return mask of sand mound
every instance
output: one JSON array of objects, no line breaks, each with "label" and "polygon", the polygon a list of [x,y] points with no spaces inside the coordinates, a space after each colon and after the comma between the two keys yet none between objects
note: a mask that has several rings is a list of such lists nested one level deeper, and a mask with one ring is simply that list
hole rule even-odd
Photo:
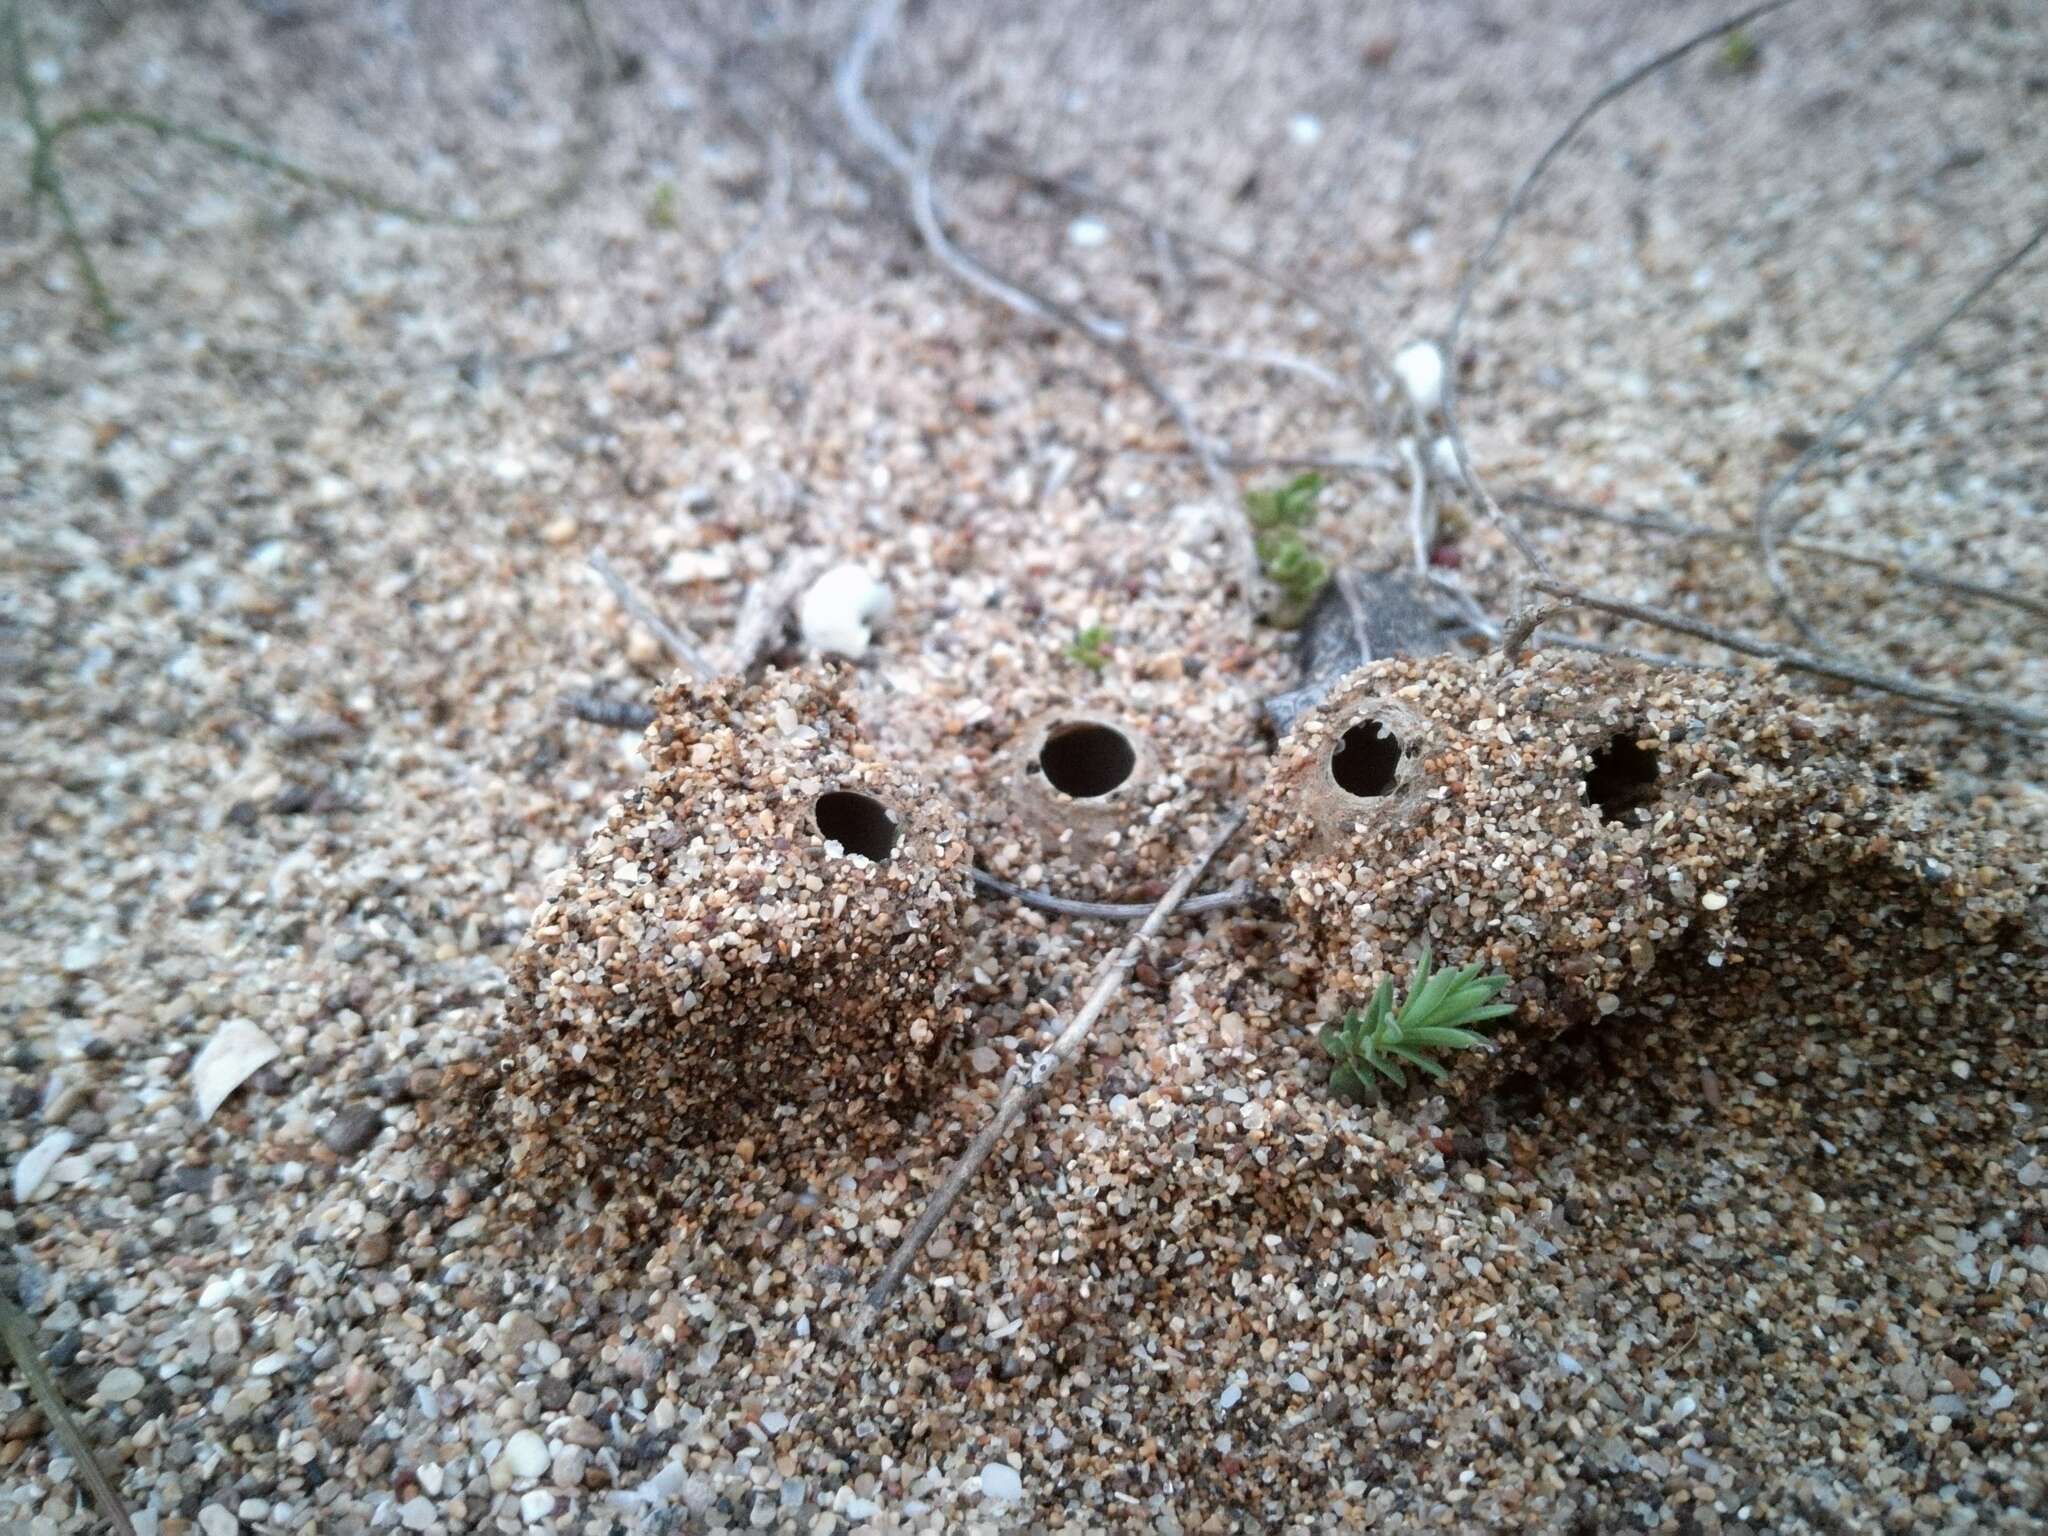
[{"label": "sand mound", "polygon": [[538,1205],[617,1193],[659,1199],[682,1150],[714,1139],[762,1144],[811,1116],[839,1124],[869,1108],[912,1104],[926,1088],[959,1018],[952,1001],[968,856],[958,816],[862,739],[836,673],[819,679],[772,673],[759,685],[675,683],[660,694],[647,741],[651,767],[552,889],[512,967],[512,1003],[448,1130],[464,1157],[502,1158],[517,1193]]},{"label": "sand mound", "polygon": [[1916,945],[1933,949],[1982,942],[2025,914],[2029,882],[1930,794],[1933,771],[1895,752],[1870,720],[1762,681],[1553,654],[1514,667],[1497,660],[1392,660],[1368,666],[1290,734],[1254,819],[1267,863],[1335,1004],[1363,1001],[1385,975],[1406,976],[1425,941],[1450,965],[1478,961],[1513,978],[1505,997],[1519,1008],[1497,1035],[1510,1049],[1484,1070],[1469,1062],[1466,1087],[1488,1081],[1545,1037],[1605,1015],[1667,1013],[1684,979],[1766,962],[1770,945],[1802,947],[1850,927],[1908,923]]}]

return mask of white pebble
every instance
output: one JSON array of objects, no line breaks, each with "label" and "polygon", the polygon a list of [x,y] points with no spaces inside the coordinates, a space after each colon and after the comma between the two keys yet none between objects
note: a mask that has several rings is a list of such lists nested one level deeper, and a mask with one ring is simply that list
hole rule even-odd
[{"label": "white pebble", "polygon": [[556,1502],[554,1496],[546,1490],[536,1489],[521,1496],[519,1508],[522,1519],[529,1524],[537,1524],[547,1519],[554,1513]]},{"label": "white pebble", "polygon": [[864,566],[845,564],[826,571],[807,590],[799,603],[799,624],[804,644],[815,652],[860,660],[871,645],[871,626],[886,619],[892,606],[889,588]]},{"label": "white pebble", "polygon": [[1108,227],[1099,219],[1083,215],[1073,220],[1067,228],[1067,241],[1076,248],[1087,249],[1097,248],[1107,243],[1110,233]]},{"label": "white pebble", "polygon": [[546,1440],[533,1430],[523,1429],[514,1433],[507,1442],[497,1461],[513,1478],[537,1478],[546,1473],[552,1463]]},{"label": "white pebble", "polygon": [[1291,141],[1300,147],[1310,147],[1319,142],[1323,135],[1323,126],[1318,118],[1310,114],[1297,114],[1288,121],[1287,130]]},{"label": "white pebble", "polygon": [[27,1204],[36,1197],[53,1169],[75,1142],[72,1132],[60,1129],[49,1133],[21,1155],[12,1169],[12,1193],[16,1206]]},{"label": "white pebble", "polygon": [[617,1507],[653,1510],[664,1508],[681,1496],[688,1496],[689,1475],[681,1463],[670,1462],[665,1464],[652,1476],[634,1488],[616,1490],[610,1496],[610,1502]]},{"label": "white pebble", "polygon": [[205,1536],[239,1536],[240,1522],[234,1514],[219,1505],[209,1504],[201,1508],[196,1519]]},{"label": "white pebble", "polygon": [[1417,341],[1404,346],[1393,358],[1392,368],[1415,410],[1426,417],[1441,409],[1444,378],[1444,365],[1441,352],[1433,342]]},{"label": "white pebble", "polygon": [[191,1071],[198,1114],[202,1121],[208,1120],[226,1099],[252,1075],[280,1055],[280,1049],[260,1028],[245,1020],[229,1020],[195,1058]]},{"label": "white pebble", "polygon": [[991,1463],[982,1470],[980,1481],[981,1491],[985,1497],[1006,1501],[1017,1501],[1023,1497],[1023,1488],[1020,1475],[1017,1470],[1002,1462]]},{"label": "white pebble", "polygon": [[398,1513],[401,1522],[406,1529],[423,1533],[432,1527],[437,1517],[436,1505],[423,1495],[417,1495],[401,1506]]}]

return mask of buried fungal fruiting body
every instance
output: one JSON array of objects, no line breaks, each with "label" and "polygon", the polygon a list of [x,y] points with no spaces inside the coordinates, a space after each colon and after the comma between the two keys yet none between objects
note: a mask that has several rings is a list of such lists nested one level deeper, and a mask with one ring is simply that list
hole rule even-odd
[{"label": "buried fungal fruiting body", "polygon": [[650,769],[552,886],[513,965],[507,1018],[452,1115],[451,1154],[499,1164],[517,1201],[548,1208],[615,1193],[662,1205],[686,1149],[709,1142],[766,1141],[814,1121],[836,1128],[872,1109],[901,1110],[924,1092],[955,1027],[958,930],[970,900],[970,854],[957,814],[902,769],[880,760],[859,734],[838,673],[814,679],[772,672],[759,685],[677,683],[661,692],[645,744]]},{"label": "buried fungal fruiting body", "polygon": [[1880,733],[1864,718],[1764,680],[1670,671],[1551,652],[1517,665],[1502,658],[1396,658],[1368,665],[1295,723],[1252,810],[1262,886],[1279,893],[1319,971],[1324,1018],[1336,1017],[1412,977],[1425,947],[1513,980],[1497,1000],[1515,1010],[1490,1033],[1506,1052],[1461,1051],[1442,1060],[1454,1089],[1468,1091],[1496,1077],[1541,1038],[1610,1015],[1651,1022],[1706,974],[1771,963],[1788,910],[1834,930],[1901,921],[1972,943],[2024,921],[2031,890],[2022,879],[1994,877],[1997,861],[1969,829],[1932,813],[1926,779],[1900,775]]}]

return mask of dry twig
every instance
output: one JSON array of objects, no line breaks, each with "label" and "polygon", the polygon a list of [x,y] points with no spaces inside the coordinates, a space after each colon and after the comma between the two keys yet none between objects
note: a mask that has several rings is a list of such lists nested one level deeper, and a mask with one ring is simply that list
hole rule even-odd
[{"label": "dry twig", "polygon": [[1447,432],[1463,481],[1486,514],[1534,570],[1547,577],[1551,570],[1518,522],[1494,498],[1474,468],[1456,413],[1457,348],[1464,322],[1480,283],[1487,277],[1508,231],[1522,214],[1538,182],[1589,122],[1613,101],[1701,46],[1788,5],[1792,0],[1766,1],[1694,34],[1609,83],[1594,95],[1544,150],[1514,190],[1493,231],[1460,285],[1454,308],[1439,345],[1444,362],[1441,407]]},{"label": "dry twig", "polygon": [[876,50],[895,23],[897,0],[874,0],[834,74],[836,99],[851,132],[899,176],[915,226],[931,257],[963,284],[1027,317],[1062,324],[1101,349],[1173,416],[1219,497],[1222,526],[1246,593],[1256,592],[1261,573],[1248,526],[1238,512],[1238,492],[1188,408],[1150,369],[1129,337],[1129,327],[1081,314],[962,250],[946,230],[932,183],[937,134],[926,134],[915,152],[875,115],[865,96],[866,73]]},{"label": "dry twig", "polygon": [[[1929,567],[1869,553],[1830,541],[1784,536],[1777,540],[1779,548],[1877,571],[1910,583],[1948,592],[1958,597],[2001,604],[2048,619],[2048,601],[2022,590],[1978,582]],[[1508,492],[1504,502],[1532,506],[1635,532],[1667,536],[1690,541],[1749,546],[1754,543],[1754,531],[1716,528],[1659,513],[1641,514],[1621,513],[1531,489]]]},{"label": "dry twig", "polygon": [[[1001,154],[970,147],[958,151],[962,159],[1012,177],[1041,192],[1076,205],[1101,207],[1128,218],[1153,234],[1169,238],[1175,245],[1208,254],[1296,301],[1351,335],[1376,382],[1391,380],[1392,372],[1366,333],[1357,313],[1263,265],[1254,257],[1223,242],[1180,227],[1127,200],[1087,183],[1050,175]],[[1393,428],[1369,390],[1361,393],[1383,436],[1391,437]]]},{"label": "dry twig", "polygon": [[0,1343],[11,1356],[51,1428],[117,1536],[136,1536],[125,1503],[64,1401],[61,1392],[43,1360],[35,1325],[0,1285]]},{"label": "dry twig", "polygon": [[[1153,903],[1111,903],[1067,898],[1013,884],[978,868],[970,868],[971,879],[977,887],[1018,901],[1024,906],[1056,915],[1113,921],[1133,921],[1148,918],[1155,908]],[[1184,915],[1242,907],[1257,899],[1257,894],[1247,882],[1239,881],[1219,892],[1189,898],[1178,907]]]},{"label": "dry twig", "polygon": [[[1775,506],[1812,464],[1833,450],[1840,437],[1864,419],[1886,393],[1938,339],[1946,329],[1965,314],[1986,293],[2048,238],[2048,220],[2041,222],[2024,241],[1992,267],[1933,324],[1901,349],[1887,373],[1847,410],[1835,418],[1820,435],[1769,488],[1759,502],[1751,520],[1757,549],[1780,607],[1811,643],[1817,639],[1815,627],[1796,601],[1779,553],[1780,531],[1773,516]],[[1784,532],[1789,533],[1806,515],[1802,511],[1785,520]]]},{"label": "dry twig", "polygon": [[820,550],[802,550],[788,556],[778,567],[753,584],[743,598],[727,649],[727,671],[742,675],[750,672],[775,645],[782,630],[785,613],[826,564],[827,556]]},{"label": "dry twig", "polygon": [[676,662],[690,672],[698,682],[708,682],[718,674],[695,642],[669,624],[637,595],[601,552],[593,552],[588,559],[589,566],[602,580],[621,607],[660,641]]},{"label": "dry twig", "polygon": [[537,213],[559,209],[589,184],[589,168],[606,136],[605,90],[614,73],[610,54],[585,0],[566,0],[584,57],[583,77],[585,130],[562,174],[528,203],[500,212],[470,215],[401,200],[365,183],[304,167],[258,146],[148,112],[118,107],[88,107],[49,124],[42,115],[38,88],[28,58],[19,0],[8,5],[6,24],[15,80],[31,140],[30,198],[49,197],[57,215],[61,234],[103,327],[111,332],[122,322],[77,221],[56,157],[62,142],[75,134],[102,128],[126,128],[147,132],[166,142],[184,142],[298,185],[407,222],[474,229],[505,227]]},{"label": "dry twig", "polygon": [[1010,1075],[991,1119],[941,1182],[938,1190],[898,1246],[864,1299],[864,1314],[852,1330],[857,1342],[890,1298],[921,1251],[1002,1139],[1033,1107],[1053,1077],[1076,1057],[1148,942],[1158,934],[1223,847],[1245,822],[1244,810],[1231,811],[1204,851],[1184,868],[1139,929],[1131,935],[1102,970],[1087,1000],[1053,1042],[1035,1057],[1027,1070]]},{"label": "dry twig", "polygon": [[1497,648],[1508,662],[1514,662],[1539,626],[1571,610],[1573,603],[1568,599],[1556,599],[1551,601],[1525,605],[1514,613],[1500,635]]},{"label": "dry twig", "polygon": [[1958,715],[1991,720],[2033,731],[2048,729],[2048,717],[1982,694],[1945,688],[1833,658],[1772,643],[1654,607],[1607,597],[1549,578],[1537,578],[1531,585],[1537,590],[1587,608],[1682,633],[1738,653],[1766,660],[1789,669],[1892,695]]},{"label": "dry twig", "polygon": [[1403,438],[1400,444],[1400,451],[1410,476],[1410,502],[1408,523],[1413,556],[1417,575],[1427,580],[1431,573],[1431,556],[1436,530],[1434,520],[1430,517],[1431,505],[1428,478],[1413,438]]}]

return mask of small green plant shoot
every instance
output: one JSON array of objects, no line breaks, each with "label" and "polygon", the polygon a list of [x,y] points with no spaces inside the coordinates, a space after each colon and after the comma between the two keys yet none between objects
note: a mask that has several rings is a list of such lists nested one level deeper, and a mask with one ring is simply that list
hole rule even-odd
[{"label": "small green plant shoot", "polygon": [[1339,1096],[1351,1100],[1369,1099],[1377,1093],[1375,1074],[1404,1089],[1408,1082],[1402,1061],[1439,1080],[1449,1074],[1431,1052],[1485,1047],[1487,1040],[1467,1027],[1513,1013],[1513,1005],[1491,1001],[1509,982],[1505,975],[1480,976],[1478,962],[1458,970],[1432,973],[1432,955],[1426,944],[1415,971],[1408,1000],[1396,1009],[1392,980],[1382,982],[1367,1008],[1348,1010],[1341,1022],[1324,1026],[1320,1040],[1333,1061],[1331,1087]]},{"label": "small green plant shoot", "polygon": [[1734,75],[1746,75],[1754,72],[1758,67],[1760,59],[1760,45],[1745,27],[1735,27],[1723,37],[1718,62],[1723,73]]},{"label": "small green plant shoot", "polygon": [[1294,627],[1303,620],[1328,576],[1327,566],[1302,536],[1314,520],[1315,503],[1326,483],[1321,476],[1312,472],[1301,475],[1280,487],[1248,492],[1245,497],[1246,514],[1255,535],[1255,550],[1264,573],[1280,590],[1280,600],[1271,618],[1284,627]]},{"label": "small green plant shoot", "polygon": [[657,230],[672,231],[679,227],[676,186],[672,182],[664,181],[657,184],[650,198],[647,213],[647,222],[650,228]]},{"label": "small green plant shoot", "polygon": [[1093,625],[1077,631],[1064,653],[1069,659],[1099,675],[1109,663],[1107,646],[1111,633],[1107,626]]}]

